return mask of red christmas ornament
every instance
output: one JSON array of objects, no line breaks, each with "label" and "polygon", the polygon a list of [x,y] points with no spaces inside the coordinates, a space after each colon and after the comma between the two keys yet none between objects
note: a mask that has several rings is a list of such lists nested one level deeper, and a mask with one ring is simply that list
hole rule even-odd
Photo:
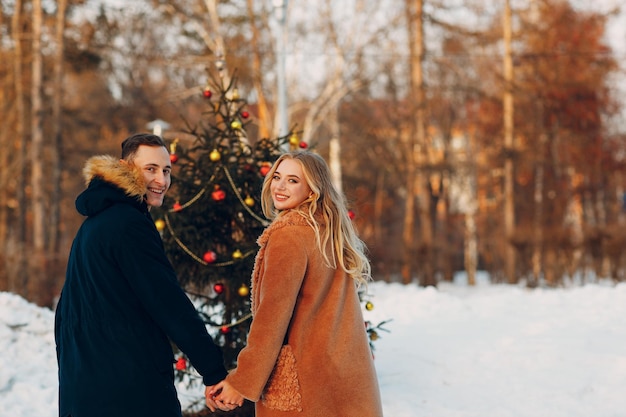
[{"label": "red christmas ornament", "polygon": [[226,195],[225,191],[224,191],[217,186],[216,186],[214,191],[212,193],[212,199],[215,201],[221,201],[225,199]]},{"label": "red christmas ornament", "polygon": [[213,251],[208,251],[204,253],[203,258],[204,261],[209,264],[215,262],[217,259],[217,254]]},{"label": "red christmas ornament", "polygon": [[208,88],[210,87],[206,87],[203,91],[203,96],[208,99],[211,98],[212,94],[211,90]]},{"label": "red christmas ornament", "polygon": [[177,371],[178,370],[181,371],[186,369],[187,365],[185,358],[181,357],[177,360],[175,367]]},{"label": "red christmas ornament", "polygon": [[176,163],[178,160],[178,156],[175,154],[170,154],[170,159],[171,163]]},{"label": "red christmas ornament", "polygon": [[225,288],[223,283],[216,283],[213,288],[214,290],[217,294],[221,294],[223,293]]},{"label": "red christmas ornament", "polygon": [[356,215],[355,215],[354,211],[350,210],[348,210],[348,217],[352,220],[354,219]]},{"label": "red christmas ornament", "polygon": [[225,325],[220,328],[220,332],[223,334],[228,334],[230,332],[230,328],[227,326]]},{"label": "red christmas ornament", "polygon": [[302,149],[304,149],[308,148],[308,144],[306,142],[302,141],[299,143],[299,147]]},{"label": "red christmas ornament", "polygon": [[249,116],[249,112],[245,111],[242,111],[241,113],[241,117],[245,119],[247,119]]},{"label": "red christmas ornament", "polygon": [[266,164],[261,166],[259,171],[262,176],[264,177],[268,174],[269,170],[270,172],[271,166]]},{"label": "red christmas ornament", "polygon": [[182,205],[177,201],[173,206],[173,210],[177,212],[181,210],[182,210]]}]

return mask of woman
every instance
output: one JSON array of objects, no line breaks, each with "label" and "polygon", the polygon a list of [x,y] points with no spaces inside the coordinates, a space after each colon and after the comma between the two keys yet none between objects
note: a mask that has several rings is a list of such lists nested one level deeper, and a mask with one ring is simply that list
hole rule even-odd
[{"label": "woman", "polygon": [[378,385],[355,284],[365,283],[370,277],[370,265],[364,254],[364,246],[356,235],[348,215],[343,196],[333,187],[328,166],[320,156],[308,151],[283,154],[276,162],[266,177],[262,191],[262,207],[265,215],[273,221],[258,239],[260,250],[257,255],[252,280],[252,311],[254,316],[246,346],[238,355],[238,365],[226,379],[207,391],[207,397],[228,404],[240,404],[244,398],[255,402],[256,416],[302,416],[381,417],[382,411]]}]

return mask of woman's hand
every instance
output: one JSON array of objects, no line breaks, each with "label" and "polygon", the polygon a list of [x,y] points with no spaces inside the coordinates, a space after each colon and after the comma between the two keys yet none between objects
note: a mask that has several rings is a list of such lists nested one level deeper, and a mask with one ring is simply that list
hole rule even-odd
[{"label": "woman's hand", "polygon": [[228,381],[224,380],[217,384],[212,387],[207,387],[206,394],[207,399],[211,398],[215,401],[219,403],[220,402],[227,406],[242,406],[244,399],[243,395],[236,390]]},{"label": "woman's hand", "polygon": [[226,404],[221,401],[216,400],[214,397],[214,392],[216,391],[215,386],[207,386],[205,389],[205,399],[207,407],[214,413],[217,409],[224,411],[230,411],[236,408],[236,405]]}]

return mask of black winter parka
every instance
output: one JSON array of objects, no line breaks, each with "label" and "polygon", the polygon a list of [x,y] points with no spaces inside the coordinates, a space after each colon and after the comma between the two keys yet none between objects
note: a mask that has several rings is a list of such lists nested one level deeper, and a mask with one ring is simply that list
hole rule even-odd
[{"label": "black winter parka", "polygon": [[76,200],[76,209],[86,217],[74,240],[68,262],[65,282],[56,311],[55,322],[55,335],[59,373],[59,416],[66,417],[181,416],[181,408],[174,385],[172,341],[184,352],[203,377],[204,385],[214,385],[226,376],[221,350],[214,343],[193,305],[179,285],[174,271],[166,256],[160,236],[143,200],[145,186],[141,172],[112,157],[102,156],[89,159],[83,171],[89,186]]}]

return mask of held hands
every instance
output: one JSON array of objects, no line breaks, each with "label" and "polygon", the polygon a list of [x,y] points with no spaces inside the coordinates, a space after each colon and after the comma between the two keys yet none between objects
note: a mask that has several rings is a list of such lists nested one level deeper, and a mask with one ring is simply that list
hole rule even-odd
[{"label": "held hands", "polygon": [[236,408],[236,405],[226,404],[224,402],[216,400],[213,393],[216,390],[214,389],[215,385],[213,386],[206,386],[205,391],[205,398],[207,407],[209,408],[211,412],[215,412],[218,409],[224,411],[230,411]]},{"label": "held hands", "polygon": [[235,389],[232,386],[229,382],[224,380],[213,386],[207,386],[205,390],[205,395],[207,407],[213,412],[218,408],[224,411],[229,411],[239,406],[239,407],[243,405],[244,397]]}]

